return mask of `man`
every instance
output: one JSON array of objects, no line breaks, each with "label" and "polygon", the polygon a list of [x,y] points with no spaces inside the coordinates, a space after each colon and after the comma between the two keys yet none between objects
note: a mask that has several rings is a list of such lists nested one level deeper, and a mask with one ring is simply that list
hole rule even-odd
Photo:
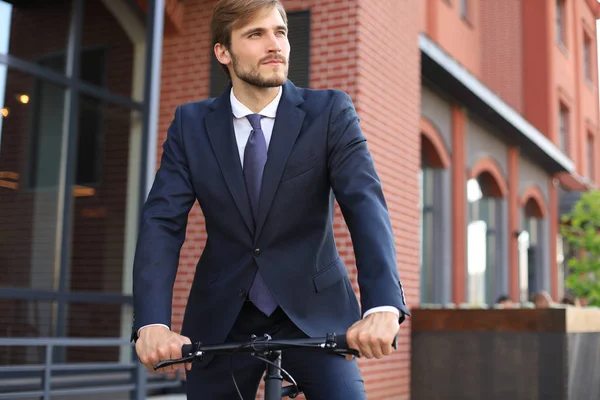
[{"label": "man", "polygon": [[[278,0],[220,0],[214,9],[211,30],[215,55],[232,81],[230,86],[220,97],[178,107],[164,146],[161,164],[143,211],[134,267],[134,332],[137,354],[148,368],[160,360],[180,358],[182,343],[199,342],[248,341],[251,334],[269,334],[274,338],[322,336],[329,332],[347,333],[348,344],[367,358],[380,358],[391,353],[391,344],[408,312],[397,271],[393,233],[382,189],[350,98],[343,92],[331,90],[315,91],[297,88],[287,80],[289,53],[286,12]],[[364,385],[356,361],[318,352],[290,351],[284,354],[283,367],[295,378],[308,399],[365,399]],[[184,240],[188,212],[197,198],[204,214],[208,238],[197,267],[186,308],[181,336],[170,330],[172,293],[180,248]],[[238,398],[229,373],[230,358],[215,357],[187,367],[188,399]],[[352,236],[357,263],[362,315],[344,264],[336,250],[332,223],[335,194]],[[265,364],[250,357],[236,356],[231,365],[243,399],[254,399]]]},{"label": "man", "polygon": [[513,300],[509,296],[505,295],[501,295],[496,301],[496,305],[501,306],[501,307],[506,309],[510,309],[515,307],[515,304]]},{"label": "man", "polygon": [[531,296],[531,302],[533,302],[536,308],[548,308],[552,307],[553,303],[553,301],[550,295],[547,291],[538,291]]}]

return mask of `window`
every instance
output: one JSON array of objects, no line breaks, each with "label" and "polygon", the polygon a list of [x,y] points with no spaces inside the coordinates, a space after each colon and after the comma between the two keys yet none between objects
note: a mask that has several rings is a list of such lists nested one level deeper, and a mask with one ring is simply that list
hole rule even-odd
[{"label": "window", "polygon": [[[446,166],[440,152],[430,139],[432,134],[441,138],[438,131],[421,134],[421,167],[419,172],[420,184],[420,252],[421,304],[444,304],[451,301],[451,265],[447,262],[451,256],[451,175]],[[432,126],[432,130],[436,128]]]},{"label": "window", "polygon": [[[291,12],[287,14],[288,20],[289,34],[288,39],[290,43],[291,49],[288,77],[291,82],[300,87],[309,87],[310,46],[310,10]],[[229,83],[229,80],[222,70],[211,48],[211,67],[210,96],[213,97],[219,96]]]},{"label": "window", "polygon": [[566,47],[566,3],[565,5],[566,0],[556,0],[556,27],[557,43],[565,47]]},{"label": "window", "polygon": [[[29,185],[30,189],[46,189],[58,187],[59,165],[56,161],[59,157],[62,141],[62,112],[58,112],[57,107],[61,107],[64,101],[64,91],[39,78],[35,83],[32,102],[33,112],[41,117],[34,120],[32,125]],[[101,181],[103,142],[102,111],[101,101],[87,96],[85,101],[80,102],[77,147],[77,164],[75,172],[75,185],[88,187],[100,185]],[[106,49],[102,47],[81,50],[81,79],[98,86],[103,87],[106,79]],[[65,70],[66,55],[62,53],[54,56],[40,58],[39,64],[57,71]]]},{"label": "window", "polygon": [[[143,41],[146,32],[154,29],[155,15],[146,15],[136,3],[125,0],[97,1],[80,1],[62,0],[49,2],[31,1],[0,1],[0,53],[11,56],[0,60],[0,107],[5,109],[0,126],[0,291],[0,337],[38,337],[45,344],[47,337],[116,337],[131,329],[130,290],[131,258],[142,191],[143,162],[148,148],[156,147],[156,143],[147,143],[150,114],[145,104],[138,101],[154,84],[141,78],[154,75],[152,65],[146,65],[143,49],[157,45]],[[128,347],[82,348],[57,350],[53,355],[54,362],[94,362],[132,359]],[[8,360],[6,347],[0,348],[0,365],[44,362],[37,351],[28,351],[10,346]]]},{"label": "window", "polygon": [[559,145],[561,149],[568,155],[568,151],[569,127],[569,113],[568,109],[565,105],[561,103],[559,110]]},{"label": "window", "polygon": [[592,182],[595,178],[594,175],[594,139],[592,135],[593,134],[588,134],[587,139],[587,176]]},{"label": "window", "polygon": [[425,165],[420,170],[420,188],[421,194],[420,198],[421,212],[421,303],[434,303],[434,262],[433,258],[434,250],[433,238],[434,230],[434,176],[435,170]]},{"label": "window", "polygon": [[544,248],[544,243],[542,235],[544,228],[539,209],[539,204],[530,198],[525,205],[522,215],[523,220],[522,231],[519,237],[519,248],[520,256],[519,265],[520,275],[521,301],[528,301],[531,295],[538,291],[548,289],[544,284],[545,267],[543,263],[543,253],[548,250]]},{"label": "window", "polygon": [[468,217],[467,238],[467,302],[473,305],[493,304],[499,295],[506,294],[508,285],[505,254],[506,254],[505,242],[503,240],[504,232],[502,228],[504,199],[500,196],[498,184],[490,173],[484,172],[476,178],[468,179],[467,184]]},{"label": "window", "polygon": [[583,54],[584,60],[583,59],[584,71],[584,76],[589,82],[593,82],[592,69],[592,41],[589,35],[584,32],[583,50]]},{"label": "window", "polygon": [[469,21],[469,3],[468,5],[469,0],[460,0],[460,12],[461,18],[465,19],[465,20]]}]

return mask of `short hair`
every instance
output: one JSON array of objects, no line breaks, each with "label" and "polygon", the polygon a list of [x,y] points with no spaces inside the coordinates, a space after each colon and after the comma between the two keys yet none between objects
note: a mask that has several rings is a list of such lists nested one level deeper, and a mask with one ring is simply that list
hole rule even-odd
[{"label": "short hair", "polygon": [[513,301],[506,295],[501,295],[496,301],[497,304],[505,301]]},{"label": "short hair", "polygon": [[[231,34],[233,30],[247,24],[260,10],[276,8],[279,12],[286,26],[288,24],[286,12],[280,0],[219,0],[213,9],[213,12],[210,25],[211,41],[211,49],[218,43],[230,49],[231,43]],[[230,77],[229,71],[226,65],[221,64],[221,67],[228,77]]]},{"label": "short hair", "polygon": [[561,301],[562,304],[575,305],[575,299],[573,296],[569,295],[565,295]]}]

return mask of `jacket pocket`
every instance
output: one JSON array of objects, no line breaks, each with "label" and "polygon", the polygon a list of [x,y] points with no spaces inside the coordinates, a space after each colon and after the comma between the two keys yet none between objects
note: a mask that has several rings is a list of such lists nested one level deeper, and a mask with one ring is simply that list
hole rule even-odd
[{"label": "jacket pocket", "polygon": [[338,282],[346,276],[347,276],[347,271],[345,266],[343,262],[339,256],[330,264],[318,272],[313,276],[313,280],[316,292],[320,292],[332,286]]},{"label": "jacket pocket", "polygon": [[297,164],[286,167],[284,171],[282,176],[281,181],[289,180],[313,169],[317,164],[317,157],[314,155],[307,159]]}]

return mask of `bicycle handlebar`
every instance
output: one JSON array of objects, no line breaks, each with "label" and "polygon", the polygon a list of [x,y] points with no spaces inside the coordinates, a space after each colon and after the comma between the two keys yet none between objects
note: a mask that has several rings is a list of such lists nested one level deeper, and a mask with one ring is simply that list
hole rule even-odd
[{"label": "bicycle handlebar", "polygon": [[[273,340],[267,335],[261,339],[253,336],[251,341],[247,342],[236,342],[217,344],[204,345],[199,342],[192,344],[186,344],[182,346],[182,358],[175,360],[166,360],[158,362],[154,367],[154,370],[177,364],[195,361],[197,359],[201,359],[205,355],[230,355],[236,353],[259,353],[284,350],[295,347],[318,349],[340,354],[351,354],[355,356],[360,356],[357,350],[347,348],[346,334],[339,334],[331,333],[324,337],[295,339],[279,340]],[[397,337],[394,337],[392,347],[397,350]]]}]

